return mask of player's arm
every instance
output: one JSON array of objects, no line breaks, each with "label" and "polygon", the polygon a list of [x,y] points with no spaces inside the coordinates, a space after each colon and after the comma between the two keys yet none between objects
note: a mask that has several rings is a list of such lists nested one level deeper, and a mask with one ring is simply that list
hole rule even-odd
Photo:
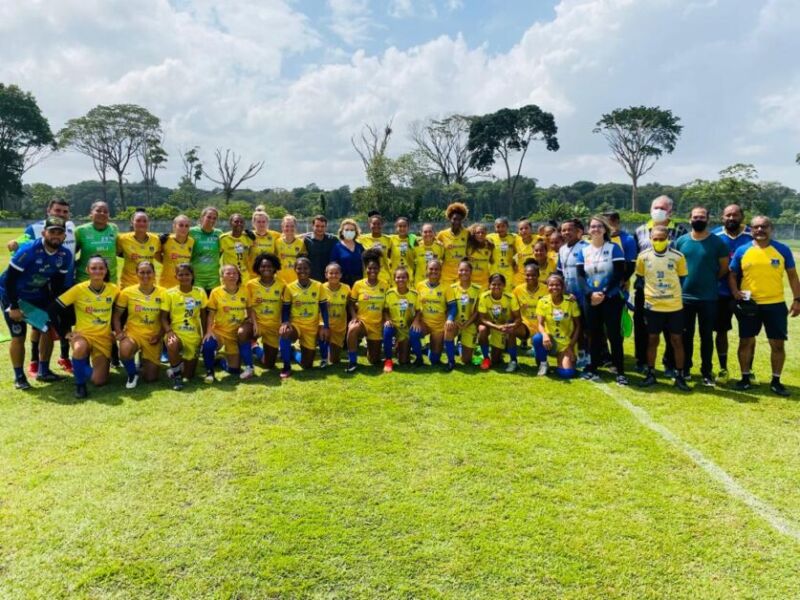
[{"label": "player's arm", "polygon": [[112,329],[114,336],[117,341],[122,341],[126,336],[122,323],[122,315],[127,311],[127,303],[124,307],[115,303],[112,319]]},{"label": "player's arm", "polygon": [[211,308],[207,308],[205,318],[205,331],[203,339],[205,340],[213,337],[214,331],[214,323],[215,315],[216,311]]},{"label": "player's arm", "polygon": [[546,349],[549,350],[552,348],[552,339],[547,331],[546,326],[545,319],[543,315],[537,315],[538,327],[539,332],[543,338],[543,344]]},{"label": "player's arm", "polygon": [[796,267],[786,268],[786,273],[789,280],[790,287],[792,291],[793,299],[790,312],[792,317],[800,316],[800,278],[798,278]]}]

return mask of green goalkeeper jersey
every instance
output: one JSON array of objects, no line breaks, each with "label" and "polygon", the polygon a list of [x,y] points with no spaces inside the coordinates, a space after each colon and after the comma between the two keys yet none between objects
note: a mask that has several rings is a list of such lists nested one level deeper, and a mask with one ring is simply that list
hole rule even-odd
[{"label": "green goalkeeper jersey", "polygon": [[220,248],[219,238],[222,232],[218,228],[206,233],[200,226],[195,226],[190,229],[190,235],[195,241],[192,252],[191,263],[194,269],[195,285],[207,290],[219,286]]},{"label": "green goalkeeper jersey", "polygon": [[117,283],[117,270],[116,241],[118,234],[118,227],[111,222],[102,230],[96,229],[93,223],[87,223],[76,227],[75,234],[76,251],[78,255],[76,262],[76,278],[79,283],[89,279],[86,269],[89,260],[92,256],[99,255],[106,259],[109,267],[109,276],[112,283]]}]

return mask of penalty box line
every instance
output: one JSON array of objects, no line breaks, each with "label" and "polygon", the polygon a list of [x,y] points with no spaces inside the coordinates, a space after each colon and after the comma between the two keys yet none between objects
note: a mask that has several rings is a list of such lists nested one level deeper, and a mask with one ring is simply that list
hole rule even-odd
[{"label": "penalty box line", "polygon": [[639,423],[657,434],[666,442],[679,450],[724,488],[729,495],[744,503],[755,513],[769,523],[772,528],[782,534],[800,542],[800,527],[788,520],[776,509],[745,488],[724,470],[700,451],[683,440],[666,427],[655,421],[645,409],[616,394],[605,384],[596,384],[605,394],[634,416]]}]

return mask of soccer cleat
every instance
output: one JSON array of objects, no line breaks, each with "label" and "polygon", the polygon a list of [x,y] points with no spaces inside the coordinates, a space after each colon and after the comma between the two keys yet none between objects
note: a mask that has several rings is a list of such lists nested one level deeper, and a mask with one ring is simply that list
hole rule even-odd
[{"label": "soccer cleat", "polygon": [[665,378],[671,379],[675,379],[678,373],[676,369],[672,368],[665,368],[664,372]]},{"label": "soccer cleat", "polygon": [[386,359],[384,362],[383,372],[385,373],[389,373],[393,372],[394,365],[392,359]]},{"label": "soccer cleat", "polygon": [[213,372],[208,372],[204,378],[204,383],[209,384],[213,384],[216,380]]},{"label": "soccer cleat", "polygon": [[481,363],[480,366],[481,370],[487,370],[491,368],[491,360],[488,358],[484,358]]},{"label": "soccer cleat", "polygon": [[505,370],[506,373],[511,373],[516,372],[518,368],[518,364],[516,360],[511,360],[508,364],[507,368]]},{"label": "soccer cleat", "polygon": [[291,377],[292,374],[291,369],[283,368],[280,372],[280,379],[285,380]]},{"label": "soccer cleat", "polygon": [[682,375],[678,374],[676,377],[673,385],[678,389],[687,392],[692,390],[688,385],[685,379]]},{"label": "soccer cleat", "polygon": [[655,374],[651,369],[647,374],[644,380],[640,383],[640,387],[650,387],[656,384],[657,380]]},{"label": "soccer cleat", "polygon": [[637,362],[635,366],[635,372],[643,374],[647,373],[648,368],[647,365],[640,363]]},{"label": "soccer cleat", "polygon": [[22,390],[27,390],[31,388],[31,385],[25,377],[20,378],[16,379],[14,385],[15,389]]},{"label": "soccer cleat", "polygon": [[320,362],[319,367],[320,369],[324,369],[328,367],[329,365],[328,361],[326,359],[322,359]]},{"label": "soccer cleat", "polygon": [[351,374],[356,372],[357,368],[357,364],[355,363],[349,363],[345,369],[345,372]]},{"label": "soccer cleat", "polygon": [[445,372],[449,373],[453,371],[454,371],[456,366],[454,362],[447,362],[445,366]]},{"label": "soccer cleat", "polygon": [[239,376],[241,380],[247,380],[253,378],[255,374],[253,367],[244,367],[242,371]]},{"label": "soccer cleat", "polygon": [[73,366],[71,360],[68,358],[59,358],[57,362],[58,366],[71,375],[73,372]]},{"label": "soccer cleat", "polygon": [[126,384],[126,389],[133,389],[137,387],[139,377],[137,373],[136,375],[128,376]]},{"label": "soccer cleat", "polygon": [[738,391],[746,391],[752,389],[753,386],[750,380],[743,377],[743,378],[734,385],[734,389]]},{"label": "soccer cleat", "polygon": [[721,369],[717,376],[716,383],[720,385],[726,385],[729,381],[729,372],[725,369]]},{"label": "soccer cleat", "polygon": [[616,381],[617,385],[622,386],[628,386],[629,384],[628,379],[624,376],[626,375],[619,375],[616,377]]},{"label": "soccer cleat", "polygon": [[546,376],[548,372],[548,364],[547,362],[543,362],[539,365],[537,375],[540,376]]},{"label": "soccer cleat", "polygon": [[173,378],[173,390],[176,391],[181,391],[184,387],[183,381],[181,376],[179,375]]},{"label": "soccer cleat", "polygon": [[789,397],[791,394],[787,388],[779,381],[773,382],[770,386],[770,390],[777,395],[783,397]]},{"label": "soccer cleat", "polygon": [[37,376],[38,372],[38,362],[36,361],[30,361],[28,367],[28,372],[29,376],[34,378]]},{"label": "soccer cleat", "polygon": [[702,379],[702,385],[708,387],[715,387],[715,383],[713,378],[709,376],[703,376]]},{"label": "soccer cleat", "polygon": [[578,358],[576,362],[576,368],[580,370],[585,368],[589,366],[590,362],[590,356],[584,352],[580,352]]},{"label": "soccer cleat", "polygon": [[412,366],[416,367],[420,367],[424,366],[424,362],[423,358],[420,356],[415,359],[415,360],[412,364]]},{"label": "soccer cleat", "polygon": [[47,383],[60,381],[64,379],[64,377],[51,372],[46,373],[42,374],[36,374],[36,380],[40,382],[47,382]]},{"label": "soccer cleat", "polygon": [[582,380],[593,382],[597,382],[601,381],[601,379],[597,373],[589,371],[585,371],[581,376]]},{"label": "soccer cleat", "polygon": [[77,384],[75,391],[75,399],[84,399],[88,396],[88,392],[86,384]]}]

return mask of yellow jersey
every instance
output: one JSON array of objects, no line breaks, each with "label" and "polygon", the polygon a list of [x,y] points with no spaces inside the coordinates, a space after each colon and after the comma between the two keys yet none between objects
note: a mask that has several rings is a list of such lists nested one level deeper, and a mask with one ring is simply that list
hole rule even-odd
[{"label": "yellow jersey", "polygon": [[320,282],[310,279],[308,284],[305,288],[297,281],[293,281],[285,286],[283,293],[283,302],[290,305],[290,323],[300,329],[317,329],[321,319],[319,304],[328,300],[327,291]]},{"label": "yellow jersey", "polygon": [[345,284],[340,284],[337,290],[332,290],[327,282],[323,285],[328,295],[328,300],[329,322],[331,329],[335,329],[340,330],[346,328],[348,319],[346,310],[347,300],[351,290],[349,286]]},{"label": "yellow jersey", "polygon": [[58,297],[58,302],[64,306],[74,305],[76,320],[74,330],[89,339],[110,338],[114,302],[118,295],[119,289],[115,284],[105,283],[100,291],[96,291],[90,288],[90,281],[84,281],[73,286]]},{"label": "yellow jersey", "polygon": [[281,268],[278,272],[277,275],[283,282],[287,284],[296,280],[295,264],[299,256],[306,254],[305,245],[302,238],[297,237],[291,242],[286,241],[283,236],[279,236],[275,243],[275,251],[280,260]]},{"label": "yellow jersey", "polygon": [[505,276],[507,286],[511,287],[513,285],[514,269],[514,256],[516,253],[516,234],[508,233],[503,237],[496,233],[489,233],[487,238],[493,245],[491,265],[492,263],[492,273],[499,273]]},{"label": "yellow jersey", "polygon": [[229,337],[236,337],[239,326],[247,319],[247,298],[245,286],[240,286],[238,290],[232,293],[228,292],[223,286],[218,286],[212,290],[208,300],[207,309],[214,312],[214,328],[222,335]]},{"label": "yellow jersey", "polygon": [[384,234],[377,238],[374,237],[370,234],[364,234],[358,237],[357,241],[363,245],[365,251],[374,248],[382,251],[381,264],[380,279],[384,281],[388,284],[393,281],[390,264],[390,260],[393,254],[393,243],[391,237]]},{"label": "yellow jersey", "polygon": [[488,288],[490,273],[494,272],[492,261],[493,250],[488,247],[467,249],[467,257],[472,266],[472,282],[479,285],[484,290]]},{"label": "yellow jersey", "polygon": [[740,289],[750,291],[752,299],[759,304],[784,303],[784,275],[787,269],[795,269],[795,262],[790,248],[780,242],[771,240],[768,246],[763,248],[754,242],[739,247],[735,252],[730,264],[731,271],[741,276]]},{"label": "yellow jersey", "polygon": [[512,321],[512,313],[519,312],[520,308],[517,298],[512,294],[504,291],[499,299],[493,297],[491,291],[486,291],[481,294],[478,304],[478,312],[487,316],[492,323],[502,325]]},{"label": "yellow jersey", "polygon": [[442,261],[444,254],[444,247],[438,241],[434,241],[430,246],[426,246],[421,240],[414,249],[414,276],[413,281],[416,286],[427,278],[427,264],[432,260],[437,259]]},{"label": "yellow jersey", "polygon": [[266,286],[258,279],[249,280],[246,285],[247,308],[253,311],[259,328],[275,329],[281,324],[283,295],[285,284],[276,277],[270,286]]},{"label": "yellow jersey", "polygon": [[418,295],[416,291],[410,288],[402,295],[397,288],[393,287],[386,292],[385,301],[385,308],[395,328],[401,331],[408,330],[413,318]]},{"label": "yellow jersey", "polygon": [[440,283],[435,286],[431,286],[428,281],[423,281],[416,287],[417,297],[416,312],[421,313],[423,322],[433,331],[438,332],[442,330],[446,321],[447,309],[447,287]]},{"label": "yellow jersey", "polygon": [[465,257],[466,253],[468,233],[466,229],[462,229],[460,233],[455,235],[450,228],[440,231],[437,235],[437,239],[442,245],[444,250],[443,259],[442,282],[448,284],[455,282],[458,278],[457,274],[459,262]]},{"label": "yellow jersey", "polygon": [[220,265],[234,265],[239,269],[244,282],[252,277],[251,249],[253,245],[253,240],[246,233],[242,233],[238,238],[233,236],[232,232],[226,232],[219,236],[220,251],[221,255],[220,261]]},{"label": "yellow jersey", "polygon": [[580,306],[574,296],[567,294],[563,295],[561,303],[555,305],[551,295],[547,294],[539,300],[536,310],[537,322],[539,317],[543,317],[545,330],[554,340],[558,351],[565,349],[575,329],[575,324],[581,314]]},{"label": "yellow jersey", "polygon": [[446,294],[446,303],[455,302],[457,307],[456,322],[460,324],[466,323],[475,312],[480,296],[484,290],[477,284],[471,283],[465,290],[459,282],[449,285]]},{"label": "yellow jersey", "polygon": [[127,309],[127,320],[124,328],[129,332],[144,337],[151,337],[160,333],[161,329],[160,313],[164,305],[164,296],[166,289],[156,285],[150,294],[143,293],[138,284],[124,288],[119,294],[116,303],[118,307]]},{"label": "yellow jersey", "polygon": [[177,266],[182,263],[191,263],[192,251],[196,240],[190,236],[182,243],[178,242],[174,234],[170,234],[166,241],[162,245],[162,269],[159,280],[159,286],[169,289],[178,285],[175,270]]},{"label": "yellow jersey", "polygon": [[533,235],[529,243],[525,243],[522,237],[517,234],[514,244],[514,259],[515,265],[513,281],[514,286],[520,285],[525,283],[524,266],[525,261],[533,257],[533,247],[537,241],[537,236]]},{"label": "yellow jersey", "polygon": [[523,322],[528,328],[530,332],[534,333],[538,332],[538,321],[536,312],[539,300],[549,293],[546,285],[540,281],[537,289],[533,292],[528,291],[526,284],[519,285],[514,288],[513,294],[518,300],[520,315]]},{"label": "yellow jersey", "polygon": [[276,247],[277,239],[281,236],[277,231],[268,230],[263,236],[254,231],[254,237],[251,249],[251,258],[250,262],[251,266],[257,256],[262,253],[266,253],[277,254]]},{"label": "yellow jersey", "polygon": [[374,286],[369,284],[366,279],[362,279],[355,282],[350,292],[350,297],[356,304],[356,317],[366,325],[372,325],[377,326],[382,324],[383,320],[383,310],[385,302],[386,293],[388,289],[387,284],[379,279]]},{"label": "yellow jersey", "polygon": [[126,287],[138,284],[138,280],[136,272],[136,268],[139,262],[145,260],[152,262],[155,268],[156,256],[161,252],[161,246],[159,236],[153,233],[147,233],[147,239],[140,242],[134,236],[134,232],[121,233],[117,238],[117,254],[123,257],[124,261],[120,281],[120,288],[124,290]]},{"label": "yellow jersey", "polygon": [[[657,255],[653,249],[649,248],[641,252],[637,258],[635,274],[644,278],[645,308],[656,312],[673,312],[681,310],[683,306],[682,297],[682,290],[680,277],[685,277],[688,273],[685,257],[682,253],[672,248],[668,248],[663,255]],[[716,273],[712,276],[716,277]]]},{"label": "yellow jersey", "polygon": [[398,235],[391,235],[392,253],[390,257],[390,271],[393,280],[393,275],[396,269],[401,266],[405,267],[409,274],[409,282],[413,281],[415,264],[415,251],[411,244],[410,238],[401,239]]},{"label": "yellow jersey", "polygon": [[208,299],[204,289],[194,285],[190,292],[182,292],[178,286],[165,291],[162,310],[169,313],[170,321],[173,330],[179,337],[184,336],[201,337],[203,332],[202,315],[202,310],[207,307]]}]

